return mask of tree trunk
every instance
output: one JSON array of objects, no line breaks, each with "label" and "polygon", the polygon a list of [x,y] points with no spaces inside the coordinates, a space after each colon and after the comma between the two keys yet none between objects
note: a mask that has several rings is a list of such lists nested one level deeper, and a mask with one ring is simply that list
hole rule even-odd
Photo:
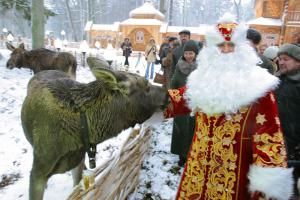
[{"label": "tree trunk", "polygon": [[237,20],[239,23],[240,19],[240,12],[241,0],[234,0],[234,3],[236,11]]},{"label": "tree trunk", "polygon": [[71,13],[69,5],[69,0],[65,0],[66,9],[70,25],[74,40],[77,42],[78,41],[76,33],[74,26],[74,24]]},{"label": "tree trunk", "polygon": [[93,21],[93,14],[94,16],[93,10],[94,12],[93,6],[93,2],[90,0],[88,0],[87,4],[88,10],[87,8],[88,12],[88,16],[86,17],[88,17],[87,21]]},{"label": "tree trunk", "polygon": [[31,23],[32,21],[32,49],[35,49],[44,47],[44,21],[45,23],[44,14],[44,0],[32,0]]},{"label": "tree trunk", "polygon": [[169,24],[170,26],[173,25],[173,0],[170,0],[170,4],[169,17]]},{"label": "tree trunk", "polygon": [[165,5],[165,0],[160,0],[160,10],[159,8],[160,12],[162,12],[165,16],[166,12]]}]

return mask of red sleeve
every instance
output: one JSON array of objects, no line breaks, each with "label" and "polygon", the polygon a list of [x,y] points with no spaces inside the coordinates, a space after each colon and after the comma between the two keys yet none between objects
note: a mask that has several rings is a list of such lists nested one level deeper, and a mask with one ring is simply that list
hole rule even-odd
[{"label": "red sleeve", "polygon": [[287,167],[287,162],[286,153],[283,135],[279,119],[278,114],[277,104],[273,93],[270,92],[264,97],[259,100],[254,106],[256,106],[254,114],[256,124],[254,125],[255,129],[254,134],[252,139],[253,141],[253,164],[264,167],[264,166],[273,167]]},{"label": "red sleeve", "polygon": [[188,107],[184,98],[184,94],[186,90],[186,88],[184,85],[183,87],[176,89],[169,89],[168,92],[170,98],[170,102],[167,108],[164,112],[165,119],[166,118],[171,118],[177,116],[189,114],[191,111]]}]

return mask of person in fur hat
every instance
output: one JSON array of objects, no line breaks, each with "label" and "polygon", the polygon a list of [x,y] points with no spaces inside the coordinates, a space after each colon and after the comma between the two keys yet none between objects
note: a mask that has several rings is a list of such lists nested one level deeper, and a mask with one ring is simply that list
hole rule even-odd
[{"label": "person in fur hat", "polygon": [[[299,116],[300,110],[300,46],[293,44],[284,44],[279,48],[278,53],[279,61],[278,59],[279,66],[279,70],[281,83],[275,92],[279,110],[279,115],[286,143],[287,149],[288,161],[290,167],[294,167],[294,178],[296,183],[300,176],[300,120]],[[294,190],[295,194],[299,194],[298,190],[295,183]]]},{"label": "person in fur hat", "polygon": [[280,123],[278,116],[277,105],[273,91],[279,85],[279,79],[269,73],[264,69],[256,65],[259,59],[255,51],[246,40],[247,26],[242,24],[237,25],[230,14],[226,14],[211,30],[206,33],[206,46],[202,49],[197,58],[198,66],[188,77],[186,86],[177,89],[168,91],[172,102],[165,112],[166,118],[191,112],[195,117],[195,130],[193,139],[177,193],[176,199],[208,200],[213,199],[235,200],[264,199],[288,200],[293,194],[293,179],[292,175],[293,169],[287,168],[286,150]]},{"label": "person in fur hat", "polygon": [[[173,125],[171,145],[171,153],[179,155],[179,160],[178,165],[182,167],[185,163],[187,156],[188,151],[193,137],[194,129],[194,118],[187,114],[188,115],[179,116],[174,118]],[[175,71],[171,80],[171,84],[170,88],[175,89],[179,88],[185,85],[188,75],[197,68],[196,56],[198,55],[199,51],[198,43],[194,40],[190,40],[185,43],[183,50],[183,56],[179,59],[177,64],[175,68]]]}]

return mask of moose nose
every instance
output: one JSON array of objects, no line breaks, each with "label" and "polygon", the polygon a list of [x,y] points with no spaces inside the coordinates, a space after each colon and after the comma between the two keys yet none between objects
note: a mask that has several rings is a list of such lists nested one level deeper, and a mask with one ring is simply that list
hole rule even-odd
[{"label": "moose nose", "polygon": [[10,60],[8,60],[6,64],[6,68],[11,69],[12,67],[10,66],[12,66],[10,62]]}]

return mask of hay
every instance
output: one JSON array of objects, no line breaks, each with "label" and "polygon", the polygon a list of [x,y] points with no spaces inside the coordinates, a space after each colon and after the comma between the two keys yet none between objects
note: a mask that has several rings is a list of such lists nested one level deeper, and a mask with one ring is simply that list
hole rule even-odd
[{"label": "hay", "polygon": [[142,125],[142,129],[134,128],[128,136],[117,154],[106,162],[99,166],[94,170],[95,176],[95,184],[91,186],[85,190],[82,185],[82,180],[74,189],[67,199],[68,200],[100,200],[123,200],[127,198],[137,187],[139,182],[139,174],[142,162],[150,144],[150,129]]}]

